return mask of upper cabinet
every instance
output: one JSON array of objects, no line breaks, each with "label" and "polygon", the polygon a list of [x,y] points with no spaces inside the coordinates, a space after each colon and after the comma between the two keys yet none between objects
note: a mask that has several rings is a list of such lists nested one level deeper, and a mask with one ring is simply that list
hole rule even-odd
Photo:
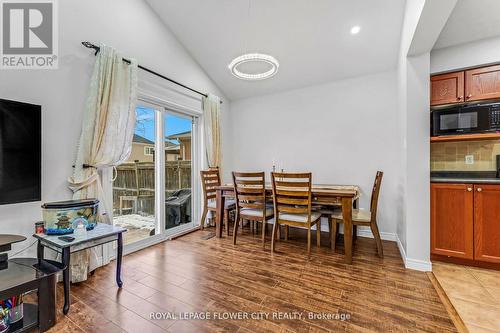
[{"label": "upper cabinet", "polygon": [[431,79],[431,106],[437,105],[454,103],[463,102],[464,96],[464,72],[453,72],[455,73],[450,73],[432,76]]},{"label": "upper cabinet", "polygon": [[490,99],[500,99],[500,65],[496,65],[468,70],[431,76],[430,95],[430,105],[432,106]]},{"label": "upper cabinet", "polygon": [[465,91],[466,101],[482,100],[487,99],[495,99],[500,98],[500,64],[495,66],[492,66],[474,69],[465,71]]}]

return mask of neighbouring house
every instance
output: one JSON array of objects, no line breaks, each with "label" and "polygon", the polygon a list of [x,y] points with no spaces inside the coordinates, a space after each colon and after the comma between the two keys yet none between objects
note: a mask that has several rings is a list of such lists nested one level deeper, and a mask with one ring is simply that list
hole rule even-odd
[{"label": "neighbouring house", "polygon": [[179,142],[179,160],[191,160],[191,150],[192,136],[192,132],[190,131],[187,131],[175,134],[166,137],[166,140],[175,140]]},{"label": "neighbouring house", "polygon": [[132,151],[129,158],[126,162],[133,162],[137,161],[142,162],[154,162],[154,149],[155,143],[152,141],[144,137],[137,134],[134,134],[133,138]]},{"label": "neighbouring house", "polygon": [[[134,134],[133,138],[132,151],[130,156],[126,162],[154,162],[155,147],[155,143],[152,141],[144,137],[137,134]],[[180,152],[180,145],[173,143],[169,141],[165,141],[165,161],[174,161],[179,160],[179,156],[183,156]]]}]

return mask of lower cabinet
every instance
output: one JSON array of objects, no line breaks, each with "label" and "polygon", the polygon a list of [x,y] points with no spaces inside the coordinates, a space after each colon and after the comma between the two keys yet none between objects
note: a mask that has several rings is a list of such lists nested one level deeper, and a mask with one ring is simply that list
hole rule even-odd
[{"label": "lower cabinet", "polygon": [[464,184],[433,183],[431,186],[431,253],[465,259],[473,259],[474,253],[473,241],[474,235],[474,227],[473,222],[474,218],[473,199],[474,194],[472,185]]},{"label": "lower cabinet", "polygon": [[500,263],[500,185],[475,185],[474,198],[474,259],[476,260],[496,263]]},{"label": "lower cabinet", "polygon": [[500,263],[500,185],[431,183],[431,253],[450,257],[494,263]]}]

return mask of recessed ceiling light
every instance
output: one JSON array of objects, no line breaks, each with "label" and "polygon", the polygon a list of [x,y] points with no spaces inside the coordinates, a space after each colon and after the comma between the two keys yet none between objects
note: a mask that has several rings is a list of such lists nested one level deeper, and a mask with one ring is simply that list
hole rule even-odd
[{"label": "recessed ceiling light", "polygon": [[[248,53],[235,58],[231,62],[228,67],[231,72],[235,77],[245,80],[261,80],[269,78],[273,76],[277,73],[279,66],[278,61],[273,57],[269,55],[256,53]],[[271,66],[270,70],[260,73],[246,73],[239,70],[238,69],[239,66],[245,63],[249,63],[250,62],[258,62],[267,64]]]},{"label": "recessed ceiling light", "polygon": [[350,31],[352,35],[353,34],[354,36],[354,34],[358,34],[359,33],[361,29],[360,26],[356,26],[358,25],[354,26],[353,26]]}]

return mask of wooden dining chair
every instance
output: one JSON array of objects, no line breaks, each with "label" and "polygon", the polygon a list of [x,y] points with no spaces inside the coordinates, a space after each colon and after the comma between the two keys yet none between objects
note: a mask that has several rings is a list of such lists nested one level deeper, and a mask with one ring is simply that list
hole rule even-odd
[{"label": "wooden dining chair", "polygon": [[[219,170],[218,168],[212,168],[212,169],[200,171],[200,175],[201,179],[203,196],[203,210],[200,227],[202,231],[204,228],[206,218],[209,211],[216,213],[216,191],[215,187],[221,185]],[[229,237],[229,211],[235,209],[235,201],[229,198],[225,200],[224,215],[223,219],[226,229],[227,234]]]},{"label": "wooden dining chair", "polygon": [[[372,191],[370,205],[370,211],[355,209],[352,210],[352,223],[354,227],[358,225],[363,226],[369,226],[375,239],[379,257],[383,258],[383,252],[382,243],[377,223],[377,212],[379,195],[383,173],[382,171],[377,171]],[[332,215],[332,226],[333,230],[332,241],[332,247],[335,248],[335,242],[338,229],[338,224],[343,222],[342,210],[333,214]]]},{"label": "wooden dining chair", "polygon": [[271,220],[274,216],[273,207],[267,203],[265,180],[265,172],[232,172],[233,178],[234,190],[236,201],[236,216],[234,224],[233,237],[233,244],[236,244],[236,242],[238,227],[240,221],[245,220],[262,223],[262,245],[265,249],[265,240],[267,225],[267,221]]},{"label": "wooden dining chair", "polygon": [[275,240],[277,231],[281,225],[285,225],[285,241],[287,238],[287,227],[307,228],[307,238],[308,242],[307,247],[308,258],[310,257],[311,245],[311,227],[316,224],[317,234],[316,232],[317,247],[320,247],[321,223],[321,213],[312,210],[312,200],[311,196],[312,182],[312,173],[281,173],[271,172],[273,196],[275,222],[273,228],[272,236],[271,251],[275,252]]}]

